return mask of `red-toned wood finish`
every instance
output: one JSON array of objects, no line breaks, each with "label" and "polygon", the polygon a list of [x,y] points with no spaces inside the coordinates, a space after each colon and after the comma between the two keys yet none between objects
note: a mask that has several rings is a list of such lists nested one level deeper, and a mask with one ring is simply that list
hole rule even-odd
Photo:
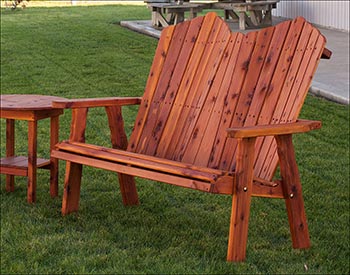
[{"label": "red-toned wood finish", "polygon": [[[58,159],[52,158],[49,160],[37,158],[37,121],[43,119],[50,118],[50,149],[53,149],[59,139],[58,135],[59,131],[59,116],[63,113],[62,109],[52,107],[52,101],[65,99],[60,97],[36,95],[1,95],[1,113],[0,117],[6,119],[6,157],[1,159],[0,165],[0,170],[1,174],[6,174],[6,190],[10,192],[14,191],[14,176],[24,176],[28,177],[27,201],[33,204],[36,200],[36,186],[37,168],[50,169],[50,192],[52,198],[58,195]],[[15,120],[24,120],[28,121],[28,157],[19,156],[15,156]]]},{"label": "red-toned wood finish", "polygon": [[[70,140],[58,143],[52,153],[53,157],[68,161],[62,210],[63,215],[78,210],[82,164],[117,172],[124,205],[139,204],[134,176],[163,182],[174,185],[217,194],[227,194],[232,196],[232,207],[227,259],[231,261],[241,261],[245,259],[251,196],[285,199],[294,248],[304,248],[310,245],[305,213],[291,135],[321,128],[320,121],[299,120],[299,114],[321,56],[330,57],[330,52],[325,49],[325,39],[317,29],[300,17],[269,28],[247,34],[232,33],[224,21],[213,13],[163,29],[142,98],[113,98],[58,101],[53,103],[54,108],[71,108],[73,112],[72,126]],[[111,148],[84,143],[87,109],[94,107],[105,107],[111,132]],[[132,134],[128,142],[125,134],[121,108],[130,104],[140,104]],[[279,162],[281,169],[281,180],[272,180]]]}]

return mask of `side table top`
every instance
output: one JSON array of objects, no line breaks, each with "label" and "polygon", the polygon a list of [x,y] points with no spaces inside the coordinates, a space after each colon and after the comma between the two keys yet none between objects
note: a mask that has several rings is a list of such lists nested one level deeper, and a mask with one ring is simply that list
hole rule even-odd
[{"label": "side table top", "polygon": [[60,100],[65,99],[61,97],[41,95],[17,94],[9,94],[7,95],[1,95],[0,100],[1,110],[48,110],[52,109],[52,101],[56,100]]}]

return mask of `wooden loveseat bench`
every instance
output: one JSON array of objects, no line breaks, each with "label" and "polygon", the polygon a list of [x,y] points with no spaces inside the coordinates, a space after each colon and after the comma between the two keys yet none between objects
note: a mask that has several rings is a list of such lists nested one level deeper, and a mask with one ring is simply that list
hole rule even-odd
[{"label": "wooden loveseat bench", "polygon": [[[52,153],[52,157],[67,160],[62,209],[63,216],[78,210],[81,184],[82,166],[87,165],[117,172],[124,205],[134,205],[139,203],[134,176],[155,180],[170,184],[216,194],[226,194],[232,196],[232,209],[229,233],[227,261],[240,261],[245,260],[251,197],[258,196],[272,198],[281,198],[285,200],[294,248],[307,248],[310,244],[300,180],[292,142],[292,134],[305,132],[322,127],[319,121],[300,120],[298,117],[317,65],[322,55],[330,57],[330,52],[325,49],[325,39],[320,32],[302,18],[284,22],[276,26],[247,34],[232,33],[226,23],[213,13],[164,29],[161,35],[144,93],[141,98],[101,98],[57,101],[52,104],[56,108],[72,108],[71,134],[68,141],[58,143]],[[85,132],[88,110],[93,107],[102,107],[106,109],[111,135],[112,149],[85,143]],[[139,104],[139,110],[130,139],[125,134],[121,108],[125,106]],[[282,179],[273,181],[273,176],[279,163]]]}]

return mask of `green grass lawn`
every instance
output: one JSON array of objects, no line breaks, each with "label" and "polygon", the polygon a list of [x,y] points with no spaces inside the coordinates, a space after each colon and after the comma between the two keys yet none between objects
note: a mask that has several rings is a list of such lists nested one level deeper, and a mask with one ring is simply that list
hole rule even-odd
[{"label": "green grass lawn", "polygon": [[[229,196],[212,195],[144,180],[137,179],[141,204],[137,207],[123,207],[116,175],[110,172],[86,167],[84,172],[79,213],[62,218],[60,211],[64,171],[64,163],[60,161],[60,198],[51,199],[49,195],[49,172],[40,170],[38,174],[37,202],[34,206],[26,203],[26,178],[16,177],[16,189],[14,193],[5,193],[5,177],[1,175],[1,274],[58,274],[134,274],[139,273],[172,274],[349,274],[349,107],[335,104],[309,95],[300,117],[323,120],[323,129],[295,137],[296,152],[303,184],[304,197],[312,244],[311,250],[292,250],[285,205],[282,200],[253,198],[246,262],[237,264],[225,262],[231,204]],[[120,20],[149,19],[151,14],[145,7],[103,6],[104,7],[29,8],[22,10],[1,9],[1,93],[42,94],[72,98],[114,96],[138,96],[142,95],[157,40],[122,28],[118,24]],[[87,141],[108,146],[109,132],[103,110],[92,110],[88,124]],[[39,122],[39,155],[48,158],[48,119]],[[26,154],[26,122],[16,123],[17,153]],[[67,111],[61,118],[60,139],[68,138],[70,115]],[[124,115],[127,130],[130,134],[137,108],[125,108]],[[5,123],[1,119],[1,156],[5,154]]]}]

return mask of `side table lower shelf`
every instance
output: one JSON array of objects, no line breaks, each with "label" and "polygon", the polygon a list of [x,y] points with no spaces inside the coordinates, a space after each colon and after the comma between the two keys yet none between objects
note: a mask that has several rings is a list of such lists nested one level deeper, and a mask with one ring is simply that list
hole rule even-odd
[{"label": "side table lower shelf", "polygon": [[[28,176],[28,157],[22,156],[14,156],[10,157],[5,157],[0,159],[0,172],[1,174],[5,174],[19,176]],[[39,158],[37,158],[37,162],[36,167],[39,168],[46,169],[50,169],[50,160]]]}]

